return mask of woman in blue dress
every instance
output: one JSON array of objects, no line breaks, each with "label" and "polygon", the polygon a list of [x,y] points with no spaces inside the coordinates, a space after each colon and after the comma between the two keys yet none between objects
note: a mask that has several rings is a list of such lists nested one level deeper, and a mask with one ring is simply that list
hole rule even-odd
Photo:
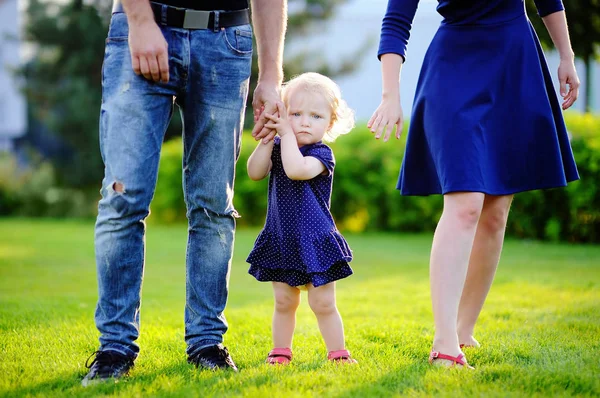
[{"label": "woman in blue dress", "polygon": [[321,140],[332,141],[340,135],[348,133],[354,125],[353,113],[342,98],[338,87],[331,79],[316,73],[305,73],[285,83],[282,93],[284,104],[278,104],[278,114],[265,114],[269,122],[264,126],[276,130],[278,135],[275,139],[260,142],[248,161],[248,174],[252,180],[261,180],[269,174],[268,207],[265,225],[247,259],[251,265],[249,271],[258,281],[272,281],[275,299],[275,307],[272,325],[273,348],[268,355],[267,362],[271,364],[288,364],[292,359],[292,342],[295,325],[295,316],[300,300],[300,289],[308,290],[308,301],[316,317],[328,351],[327,357],[330,361],[356,363],[345,348],[343,324],[335,301],[335,281],[351,275],[352,271],[348,263],[352,260],[352,253],[345,240],[336,227],[330,211],[330,202],[335,162],[332,150]]},{"label": "woman in blue dress", "polygon": [[[564,186],[578,176],[561,110],[538,39],[526,15],[523,0],[498,0],[482,1],[440,0],[437,9],[443,20],[427,51],[417,86],[405,152],[397,188],[405,195],[423,195],[440,194],[444,195],[444,209],[434,235],[430,261],[430,284],[435,327],[435,335],[429,361],[437,364],[469,367],[461,348],[479,345],[473,336],[474,327],[492,283],[501,253],[509,208],[514,194],[523,191]],[[382,63],[383,87],[382,101],[367,125],[376,136],[387,141],[394,128],[399,139],[403,121],[399,90],[399,77],[418,0],[389,0],[387,11],[383,21],[378,55]],[[569,108],[577,98],[579,85],[562,2],[558,0],[536,0],[536,6],[560,55],[559,78],[563,109]]]}]

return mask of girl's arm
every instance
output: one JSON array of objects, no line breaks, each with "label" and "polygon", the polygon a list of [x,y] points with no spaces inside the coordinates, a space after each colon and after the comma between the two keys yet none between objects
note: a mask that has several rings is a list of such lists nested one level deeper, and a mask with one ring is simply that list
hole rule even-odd
[{"label": "girl's arm", "polygon": [[274,145],[274,140],[271,140],[265,144],[261,140],[247,161],[247,172],[250,178],[255,181],[261,180],[268,175],[272,167],[271,155]]},{"label": "girl's arm", "polygon": [[399,54],[392,53],[388,53],[381,56],[382,72],[382,100],[366,126],[375,134],[375,138],[379,139],[382,133],[386,142],[396,125],[396,138],[399,139],[402,130],[403,122],[403,115],[400,100],[400,75],[403,59]]},{"label": "girl's arm", "polygon": [[281,139],[281,154],[284,171],[288,177],[293,180],[308,180],[317,176],[325,171],[325,167],[322,162],[314,157],[308,156],[303,156],[299,149],[296,137],[287,118],[287,111],[282,103],[278,101],[277,106],[279,117],[266,113],[265,116],[269,119],[269,123],[265,124],[265,127],[276,129]]},{"label": "girl's arm", "polygon": [[295,135],[291,130],[283,136],[279,132],[281,139],[281,152],[283,167],[286,174],[291,180],[309,180],[317,176],[325,171],[325,167],[323,163],[315,157],[309,156],[303,156],[299,149]]},{"label": "girl's arm", "polygon": [[566,16],[564,11],[559,11],[546,15],[542,14],[542,8],[539,6],[540,15],[543,15],[542,19],[560,56],[560,62],[558,70],[558,76],[560,84],[560,94],[563,98],[562,108],[565,110],[572,106],[578,97],[580,82],[574,64],[574,53],[572,49],[568,32]]}]

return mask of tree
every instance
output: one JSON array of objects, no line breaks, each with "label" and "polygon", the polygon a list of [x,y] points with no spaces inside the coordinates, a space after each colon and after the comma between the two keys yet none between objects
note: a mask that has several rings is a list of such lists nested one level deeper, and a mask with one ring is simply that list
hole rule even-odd
[{"label": "tree", "polygon": [[[98,128],[101,97],[101,73],[104,45],[112,3],[110,0],[71,0],[67,3],[57,3],[38,0],[30,0],[27,10],[25,39],[36,48],[35,57],[22,71],[25,78],[25,93],[33,117],[59,138],[67,149],[62,156],[51,159],[57,169],[61,184],[75,187],[96,189],[104,173],[98,143]],[[310,27],[312,23],[330,18],[338,6],[348,0],[290,0],[290,5],[295,4],[297,11],[289,16],[286,43],[295,39]],[[311,69],[333,76],[353,70],[355,55],[351,55],[333,68],[323,61]],[[289,76],[303,71],[307,59],[318,59],[318,54],[297,54],[285,64],[285,75]],[[167,138],[181,134],[181,122],[177,111],[167,134]],[[250,94],[252,94],[258,75],[256,58],[253,63]],[[247,113],[247,122],[251,124],[252,110]],[[253,100],[250,96],[248,104]]]},{"label": "tree", "polygon": [[101,97],[100,79],[103,56],[102,49],[106,34],[106,21],[101,18],[98,9],[105,9],[104,15],[110,15],[108,1],[84,4],[82,0],[75,0],[65,5],[43,2],[39,0],[30,0],[27,11],[26,40],[35,46],[36,55],[22,71],[25,77],[25,93],[32,117],[46,127],[48,131],[58,136],[66,149],[61,155],[52,159],[61,183],[65,185],[77,187],[96,186],[101,179],[103,167],[98,147],[98,119]]},{"label": "tree", "polygon": [[[564,2],[565,10],[569,23],[569,32],[573,48],[576,55],[582,59],[585,65],[585,85],[584,108],[586,112],[591,112],[592,74],[591,74],[593,63],[600,55],[600,0],[570,0]],[[545,28],[541,19],[537,16],[537,12],[533,0],[526,0],[527,12],[536,30],[543,45],[547,48],[551,48],[552,42],[550,36]]]}]

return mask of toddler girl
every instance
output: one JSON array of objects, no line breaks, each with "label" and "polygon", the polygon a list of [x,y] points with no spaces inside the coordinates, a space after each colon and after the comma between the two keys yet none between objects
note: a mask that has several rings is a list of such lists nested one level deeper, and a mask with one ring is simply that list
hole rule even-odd
[{"label": "toddler girl", "polygon": [[268,121],[265,127],[276,130],[278,136],[266,143],[261,141],[248,160],[248,174],[252,180],[261,180],[270,174],[268,192],[268,207],[265,225],[247,259],[250,266],[249,273],[260,281],[272,281],[275,303],[272,330],[274,347],[268,355],[267,362],[271,364],[288,364],[292,359],[292,339],[295,326],[295,314],[300,301],[300,289],[307,289],[309,305],[315,314],[328,351],[328,359],[337,362],[356,363],[345,348],[342,320],[336,307],[335,281],[353,274],[349,264],[352,259],[352,253],[345,240],[336,227],[330,211],[330,202],[335,162],[332,151],[322,140],[333,141],[341,134],[347,134],[354,126],[354,114],[341,97],[339,88],[331,79],[316,73],[305,73],[289,81],[282,89],[283,103],[278,103],[277,114],[265,114]]}]

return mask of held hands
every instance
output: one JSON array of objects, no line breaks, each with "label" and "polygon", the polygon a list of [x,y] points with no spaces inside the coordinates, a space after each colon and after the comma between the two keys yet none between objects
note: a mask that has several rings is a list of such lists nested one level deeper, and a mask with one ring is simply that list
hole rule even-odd
[{"label": "held hands", "polygon": [[[580,82],[575,67],[573,59],[561,58],[558,70],[558,76],[560,84],[560,94],[563,98],[562,109],[565,110],[572,106],[577,99],[578,98]],[[567,84],[568,86],[568,93],[567,90]]]},{"label": "held hands", "polygon": [[133,71],[138,75],[142,75],[147,79],[156,82],[169,82],[168,45],[158,25],[152,20],[151,20],[130,23],[129,42]]},{"label": "held hands", "polygon": [[[265,83],[259,82],[254,92],[252,105],[254,112],[254,119],[255,125],[252,132],[252,135],[257,141],[262,139],[264,143],[267,143],[274,138],[276,131],[272,128],[266,127],[270,119],[266,117],[267,114],[273,116],[278,110],[277,104],[281,101],[279,92],[278,85],[273,83]],[[284,115],[287,119],[287,114]]]},{"label": "held hands", "polygon": [[276,108],[278,115],[274,114],[271,114],[267,112],[263,112],[263,116],[269,121],[263,125],[264,127],[278,133],[282,139],[285,135],[292,134],[293,136],[293,131],[290,123],[287,116],[287,111],[284,104],[279,100],[276,104]]},{"label": "held hands", "polygon": [[394,128],[394,124],[396,127],[395,137],[399,139],[402,131],[403,123],[403,114],[399,97],[387,98],[384,96],[381,103],[372,116],[367,124],[367,126],[375,136],[376,140],[380,138],[383,133],[384,142],[387,142]]}]

